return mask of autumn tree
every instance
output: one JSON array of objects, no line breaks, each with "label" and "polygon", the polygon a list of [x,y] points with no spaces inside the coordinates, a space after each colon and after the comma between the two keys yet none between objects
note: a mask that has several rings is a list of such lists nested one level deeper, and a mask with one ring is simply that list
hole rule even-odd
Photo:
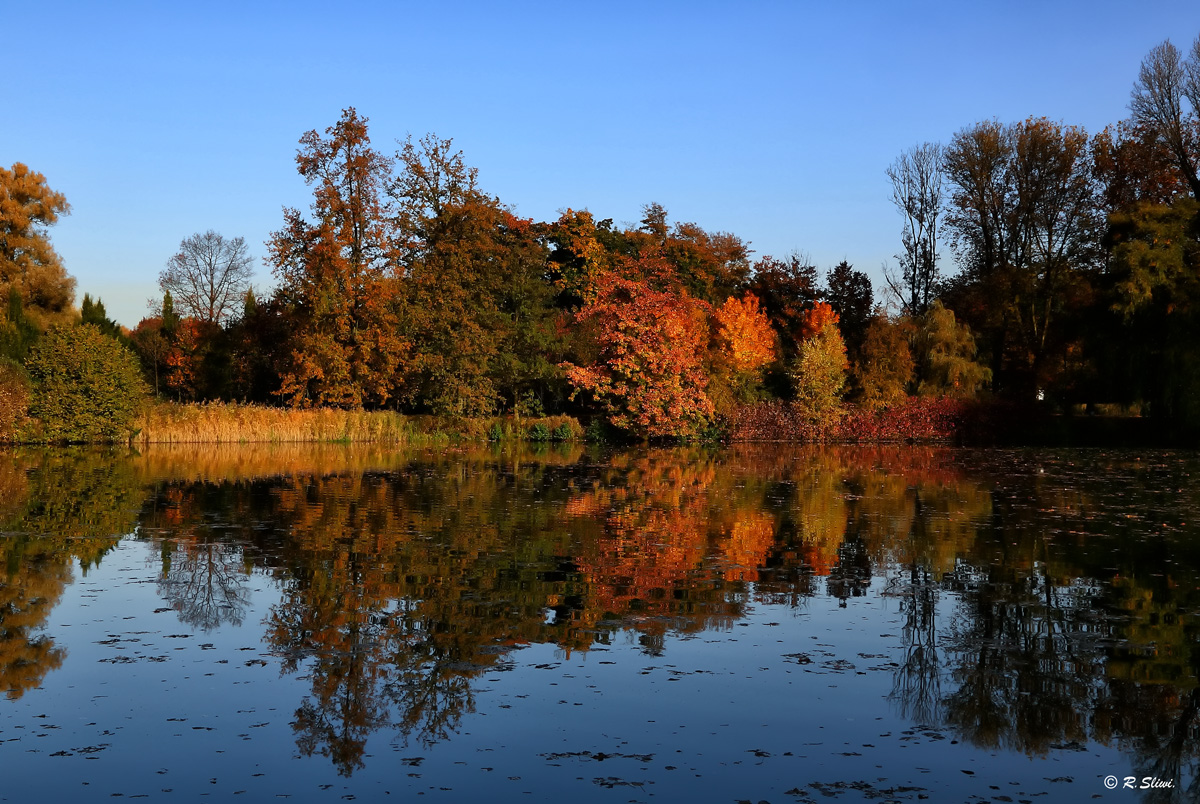
[{"label": "autumn tree", "polygon": [[832,424],[839,416],[848,365],[845,346],[837,326],[837,316],[826,302],[818,302],[806,317],[804,328],[809,334],[801,342],[793,373],[797,402],[812,421],[822,426]]},{"label": "autumn tree", "polygon": [[973,398],[990,379],[990,370],[976,362],[976,348],[974,338],[968,326],[957,321],[953,311],[947,309],[936,299],[926,314],[916,321],[916,328],[913,334],[913,350],[916,362],[919,395],[925,396],[946,396],[962,398]]},{"label": "autumn tree", "polygon": [[731,296],[714,313],[719,329],[720,342],[727,354],[728,361],[735,370],[743,372],[757,372],[775,358],[775,335],[769,321],[761,310],[757,298],[751,293],[740,299]]},{"label": "autumn tree", "polygon": [[159,274],[159,286],[162,291],[171,293],[183,316],[218,325],[238,310],[253,273],[253,262],[242,237],[227,239],[211,229],[202,234],[198,233],[181,241],[179,251],[169,259],[164,270]]},{"label": "autumn tree", "polygon": [[720,304],[746,282],[750,269],[748,245],[735,235],[724,232],[708,232],[695,223],[682,222],[675,225],[663,242],[663,255],[672,265],[679,284],[693,297],[714,304]]},{"label": "autumn tree", "polygon": [[442,414],[475,415],[491,413],[500,394],[488,376],[491,361],[500,353],[497,336],[498,312],[495,304],[498,276],[488,269],[499,254],[482,255],[499,204],[477,189],[477,169],[466,166],[461,151],[454,151],[452,142],[429,134],[416,142],[408,138],[396,156],[399,168],[386,189],[395,206],[395,224],[407,300],[404,330],[413,344],[412,360],[408,368],[408,400],[418,406]]},{"label": "autumn tree", "polygon": [[912,325],[907,317],[893,322],[883,315],[879,315],[872,319],[866,330],[860,354],[853,366],[853,375],[858,391],[858,401],[869,409],[884,407],[903,401],[906,397],[907,387],[912,379],[915,365],[909,342]]},{"label": "autumn tree", "polygon": [[294,406],[325,405],[348,407],[383,404],[393,397],[398,370],[407,350],[398,335],[395,309],[396,281],[387,207],[383,193],[392,162],[370,146],[366,120],[349,107],[323,137],[315,129],[302,136],[296,161],[299,174],[314,188],[313,223],[295,209],[285,209],[285,226],[271,236],[268,246],[282,304],[292,326],[291,347],[282,364],[280,394]]},{"label": "autumn tree", "polygon": [[223,398],[228,382],[228,353],[221,328],[217,324],[190,317],[180,319],[170,338],[169,347],[164,357],[165,369],[165,385],[179,401],[192,401]]},{"label": "autumn tree", "polygon": [[597,238],[597,226],[592,214],[586,210],[573,210],[568,208],[548,227],[547,238],[553,249],[547,259],[548,278],[556,290],[556,303],[562,308],[575,309],[594,299],[599,274],[611,263],[608,252]]},{"label": "autumn tree", "polygon": [[746,286],[759,300],[764,311],[780,336],[784,355],[793,356],[802,337],[802,331],[807,315],[820,296],[817,269],[806,255],[795,253],[783,259],[768,256],[756,261]]},{"label": "autumn tree", "polygon": [[1123,122],[1115,126],[1111,126],[1093,137],[1091,145],[1093,169],[1098,185],[1103,207],[1109,214],[1141,204],[1169,204],[1178,197],[1188,195],[1190,191],[1186,181],[1180,172],[1170,150],[1151,128],[1142,124]]},{"label": "autumn tree", "polygon": [[1177,47],[1167,40],[1152,48],[1143,61],[1131,95],[1130,108],[1135,122],[1145,127],[1164,145],[1187,184],[1194,199],[1200,200],[1200,94],[1200,35],[1191,47],[1188,58],[1184,59]]},{"label": "autumn tree", "polygon": [[892,186],[892,202],[905,220],[902,235],[903,250],[898,256],[899,274],[885,273],[888,287],[900,303],[902,312],[914,316],[923,314],[933,300],[940,277],[938,242],[939,225],[942,212],[943,172],[943,150],[941,145],[927,142],[904,152],[886,171]]},{"label": "autumn tree", "polygon": [[587,392],[598,402],[616,426],[642,437],[689,436],[706,423],[713,412],[712,403],[705,391],[708,381],[702,366],[708,342],[708,329],[703,305],[685,295],[651,289],[644,284],[609,273],[602,278],[595,300],[578,312],[578,323],[594,332],[595,348],[593,359],[582,365],[565,365],[567,376],[577,391]]},{"label": "autumn tree", "polygon": [[746,294],[743,298],[729,297],[713,314],[716,335],[712,358],[711,380],[709,394],[718,413],[727,414],[738,403],[752,402],[761,384],[763,369],[775,359],[777,335],[753,294]]},{"label": "autumn tree", "polygon": [[417,407],[443,414],[476,415],[491,413],[499,403],[515,405],[526,391],[540,393],[561,375],[547,356],[554,352],[553,287],[545,281],[547,250],[537,225],[520,217],[478,187],[477,170],[466,165],[461,151],[453,149],[453,143],[430,134],[417,141],[407,140],[397,154],[398,170],[387,190],[395,209],[395,227],[406,302],[404,330],[414,349],[408,371],[408,400]]},{"label": "autumn tree", "polygon": [[49,188],[43,175],[32,171],[22,163],[15,163],[10,170],[0,167],[0,291],[6,295],[9,288],[15,287],[20,293],[26,311],[42,330],[52,322],[63,322],[71,318],[75,280],[67,275],[60,258],[53,248],[46,230],[71,209],[64,195]]},{"label": "autumn tree", "polygon": [[1065,341],[1066,323],[1077,309],[1076,301],[1098,266],[1099,206],[1085,131],[1038,118],[1009,126],[989,120],[958,132],[945,152],[945,170],[951,185],[949,225],[963,272],[950,283],[947,297],[952,307],[985,336],[996,380],[1030,396],[1054,378],[1047,375]]}]

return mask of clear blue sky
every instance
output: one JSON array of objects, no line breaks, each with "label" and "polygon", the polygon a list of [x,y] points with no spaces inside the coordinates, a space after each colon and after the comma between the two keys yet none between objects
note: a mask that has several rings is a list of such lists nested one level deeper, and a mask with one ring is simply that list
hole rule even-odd
[{"label": "clear blue sky", "polygon": [[[282,206],[309,207],[309,192],[293,166],[297,140],[305,130],[327,128],[350,105],[369,118],[374,146],[391,153],[397,140],[430,132],[454,139],[488,191],[526,216],[546,221],[568,206],[623,222],[638,221],[642,204],[657,200],[674,219],[736,234],[750,242],[756,256],[804,251],[824,269],[845,258],[879,282],[880,266],[897,251],[901,221],[890,205],[885,169],[902,150],[923,141],[947,141],[959,128],[994,117],[1007,122],[1040,115],[1095,131],[1126,116],[1130,89],[1145,52],[1167,37],[1186,48],[1200,32],[1200,2],[938,3],[634,3],[81,3],[2,1],[5,96],[0,110],[0,163],[25,162],[66,195],[74,210],[52,230],[53,241],[82,294],[100,295],[114,319],[132,327],[145,313],[145,299],[157,295],[157,274],[185,237],[209,229],[245,238],[260,265],[267,236],[282,224]],[[270,270],[260,267],[259,287],[271,285]]]}]

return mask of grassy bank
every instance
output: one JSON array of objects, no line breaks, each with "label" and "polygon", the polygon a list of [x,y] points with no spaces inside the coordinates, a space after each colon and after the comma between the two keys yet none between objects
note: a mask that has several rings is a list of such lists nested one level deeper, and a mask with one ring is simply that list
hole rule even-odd
[{"label": "grassy bank", "polygon": [[136,446],[152,444],[214,443],[219,444],[325,442],[423,445],[468,440],[580,440],[584,432],[576,419],[562,416],[515,420],[511,417],[468,419],[404,415],[390,411],[343,410],[327,408],[297,409],[226,403],[189,404],[157,403],[140,414],[134,425],[136,433],[131,442]]}]

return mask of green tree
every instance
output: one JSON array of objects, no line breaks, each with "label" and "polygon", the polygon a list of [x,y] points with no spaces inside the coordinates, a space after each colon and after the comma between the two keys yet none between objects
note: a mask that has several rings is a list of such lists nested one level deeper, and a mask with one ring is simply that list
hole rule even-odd
[{"label": "green tree", "polygon": [[852,265],[844,260],[828,272],[827,287],[823,294],[825,299],[838,317],[839,329],[845,341],[850,359],[857,360],[868,327],[873,319],[874,299],[871,281],[865,273],[853,269]]},{"label": "green tree", "polygon": [[414,143],[410,138],[396,156],[400,169],[388,189],[396,210],[396,234],[404,279],[405,313],[404,331],[412,346],[412,359],[407,367],[407,396],[414,406],[441,414],[480,415],[491,413],[498,404],[513,405],[528,394],[540,395],[548,387],[561,383],[561,374],[550,357],[556,350],[553,297],[556,288],[546,281],[548,249],[537,227],[479,189],[476,169],[468,166],[451,142],[431,134]]},{"label": "green tree", "polygon": [[1110,397],[1120,401],[1149,403],[1152,414],[1168,421],[1193,427],[1200,425],[1200,261],[1200,204],[1185,195],[1170,205],[1142,204],[1111,215],[1108,238],[1111,251],[1108,275],[1113,320],[1104,322],[1094,339],[1105,352],[1105,364],[1111,377]]},{"label": "green tree", "polygon": [[853,374],[858,390],[860,403],[870,409],[888,406],[904,400],[908,386],[912,379],[915,366],[909,343],[909,333],[912,327],[909,319],[905,318],[898,321],[892,321],[881,315],[874,318],[867,327],[860,356],[855,362]]},{"label": "green tree", "polygon": [[21,295],[17,287],[10,286],[8,292],[8,302],[5,316],[0,326],[0,357],[19,363],[23,362],[33,344],[37,339],[40,332],[35,322],[26,315]]},{"label": "green tree", "polygon": [[81,307],[81,323],[94,325],[105,334],[127,344],[128,340],[118,323],[108,318],[103,302],[98,298],[93,302],[89,294],[85,292]]},{"label": "green tree", "polygon": [[30,413],[36,420],[37,435],[42,439],[55,442],[124,441],[131,436],[135,419],[148,394],[148,389],[141,376],[136,358],[128,348],[90,324],[80,326],[54,327],[40,339],[31,352],[26,364],[33,383]]},{"label": "green tree", "polygon": [[973,397],[990,379],[990,370],[975,361],[976,349],[974,338],[968,326],[956,320],[954,312],[944,307],[939,300],[935,300],[926,314],[918,320],[914,338],[914,351],[917,363],[918,393],[923,396],[946,396],[968,398]]},{"label": "green tree", "polygon": [[162,330],[165,337],[172,339],[176,336],[181,319],[178,313],[175,311],[173,297],[169,291],[165,291],[161,305],[161,318]]}]

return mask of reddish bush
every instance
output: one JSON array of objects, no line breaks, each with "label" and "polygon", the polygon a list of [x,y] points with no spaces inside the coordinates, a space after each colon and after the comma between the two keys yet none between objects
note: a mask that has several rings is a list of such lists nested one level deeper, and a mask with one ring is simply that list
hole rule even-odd
[{"label": "reddish bush", "polygon": [[784,402],[772,402],[742,407],[735,412],[730,423],[730,439],[734,441],[841,442],[951,441],[959,437],[972,407],[970,403],[955,399],[910,397],[897,404],[873,411],[856,406],[846,406],[843,416],[835,423],[824,428],[814,425],[800,405]]}]

